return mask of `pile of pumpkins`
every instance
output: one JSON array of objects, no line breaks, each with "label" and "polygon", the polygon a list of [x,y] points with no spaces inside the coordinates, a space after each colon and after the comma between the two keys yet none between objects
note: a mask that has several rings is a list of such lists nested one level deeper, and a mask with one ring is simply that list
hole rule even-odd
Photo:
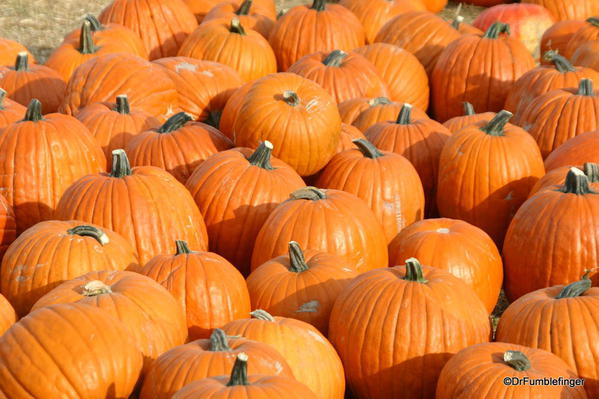
[{"label": "pile of pumpkins", "polygon": [[[438,0],[342,0],[337,4],[318,0],[280,12],[272,0],[113,0],[98,17],[88,15],[40,65],[21,43],[0,38],[0,397],[11,399],[192,399],[488,398],[599,398],[599,287],[599,160],[599,0],[529,0],[510,5],[498,0],[470,0],[487,8],[470,25],[459,15],[449,22],[435,14],[447,4]],[[490,319],[502,290],[510,303],[494,330]],[[554,384],[510,383],[523,378],[553,380]]]}]

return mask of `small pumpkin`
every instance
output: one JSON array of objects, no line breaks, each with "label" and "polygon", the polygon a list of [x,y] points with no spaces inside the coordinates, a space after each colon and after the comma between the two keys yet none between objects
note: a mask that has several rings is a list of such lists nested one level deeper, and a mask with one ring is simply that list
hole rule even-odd
[{"label": "small pumpkin", "polygon": [[18,54],[23,52],[27,53],[29,63],[35,64],[36,62],[34,55],[29,52],[25,46],[20,43],[16,41],[5,38],[0,38],[0,66],[13,66],[16,58]]},{"label": "small pumpkin", "polygon": [[584,66],[593,69],[599,73],[599,58],[597,55],[599,51],[599,40],[595,40],[582,44],[573,54],[572,58],[572,62],[576,65]]},{"label": "small pumpkin", "polygon": [[[568,172],[572,166],[562,166],[548,171],[542,178],[538,180],[529,193],[529,198],[540,191],[553,189],[557,189],[565,184],[565,180]],[[587,162],[580,166],[575,166],[579,169],[582,170],[587,177],[592,190],[599,191],[599,166],[597,163]]]},{"label": "small pumpkin", "polygon": [[562,0],[522,0],[523,3],[535,4],[543,6],[550,11],[557,21],[570,20],[580,20],[592,17],[592,16],[599,15],[599,3],[592,1]]},{"label": "small pumpkin", "polygon": [[6,90],[0,88],[0,129],[4,128],[14,122],[21,120],[26,111],[25,107],[17,102],[8,98]]},{"label": "small pumpkin", "polygon": [[17,315],[14,309],[8,300],[4,296],[0,295],[0,336],[4,334],[17,320]]},{"label": "small pumpkin", "polygon": [[241,25],[249,29],[255,30],[267,39],[275,23],[277,17],[274,5],[274,1],[270,0],[257,1],[253,0],[245,0],[241,2],[233,0],[220,2],[209,10],[202,20],[202,24],[211,22],[216,20],[221,22],[230,23],[236,18],[240,21]]},{"label": "small pumpkin", "polygon": [[410,107],[410,114],[415,120],[426,119],[430,119],[425,111],[415,107],[411,104],[400,102],[392,102],[383,97],[365,101],[368,99],[352,101],[353,103],[346,104],[342,107],[347,114],[346,118],[351,121],[346,123],[351,123],[364,133],[371,127],[378,123],[389,122],[396,122],[399,114],[406,104]]},{"label": "small pumpkin", "polygon": [[585,132],[568,140],[552,152],[545,160],[545,167],[547,171],[564,166],[580,165],[586,162],[590,162],[599,163],[599,130],[594,131]]},{"label": "small pumpkin", "polygon": [[[581,27],[585,25],[585,20],[564,20],[557,22],[545,31],[541,39],[540,55],[544,55],[548,51],[552,50],[559,54],[565,54],[568,43],[574,33],[576,33]],[[551,61],[541,58],[541,63],[549,64]]]},{"label": "small pumpkin", "polygon": [[443,124],[447,129],[453,133],[455,133],[467,126],[473,125],[480,121],[488,122],[497,114],[494,112],[488,112],[476,113],[473,105],[467,101],[463,103],[463,115],[454,117],[447,120]]}]

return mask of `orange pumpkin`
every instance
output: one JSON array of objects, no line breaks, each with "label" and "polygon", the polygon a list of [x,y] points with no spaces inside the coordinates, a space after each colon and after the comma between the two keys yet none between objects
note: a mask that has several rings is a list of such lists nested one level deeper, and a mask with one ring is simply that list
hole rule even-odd
[{"label": "orange pumpkin", "polygon": [[[555,24],[545,31],[541,39],[541,43],[540,54],[543,55],[548,51],[552,50],[559,54],[565,54],[568,43],[574,33],[576,33],[581,27],[585,25],[585,20],[563,20],[555,23]],[[541,62],[547,64],[551,62],[541,57]]]},{"label": "orange pumpkin", "polygon": [[220,328],[230,321],[246,316],[250,310],[250,299],[245,281],[240,273],[226,260],[217,254],[209,252],[196,252],[191,250],[185,241],[176,240],[177,252],[173,255],[158,255],[152,259],[138,272],[149,277],[158,282],[171,292],[186,314],[188,331],[190,340],[209,337],[214,328]]},{"label": "orange pumpkin", "polygon": [[0,295],[0,337],[17,321],[17,315],[14,309],[8,300],[4,296]]},{"label": "orange pumpkin", "polygon": [[0,66],[11,66],[15,64],[15,60],[19,53],[26,52],[28,57],[29,63],[34,64],[36,63],[35,57],[29,52],[25,46],[16,41],[5,38],[0,38]]},{"label": "orange pumpkin", "polygon": [[597,56],[599,49],[599,40],[595,40],[582,44],[573,54],[572,58],[572,62],[576,65],[584,66],[595,70],[599,72],[599,56]]},{"label": "orange pumpkin", "polygon": [[[564,185],[567,174],[571,167],[572,166],[562,166],[549,171],[540,179],[537,182],[531,190],[529,194],[529,198],[540,191],[551,189],[558,189]],[[599,164],[588,162],[576,167],[584,172],[588,179],[591,188],[596,192],[599,187]]]},{"label": "orange pumpkin", "polygon": [[274,1],[270,0],[259,1],[245,0],[241,3],[237,0],[231,0],[220,2],[208,11],[201,23],[208,23],[216,20],[220,22],[230,23],[233,19],[238,18],[242,26],[259,32],[263,37],[267,39],[274,25],[277,16],[274,5]]},{"label": "orange pumpkin", "polygon": [[567,166],[578,165],[587,162],[599,163],[599,130],[583,133],[568,140],[552,152],[545,160],[545,167],[547,171],[563,166]]},{"label": "orange pumpkin", "polygon": [[396,122],[401,111],[407,105],[410,109],[410,115],[415,120],[426,119],[430,119],[426,112],[407,103],[397,102],[392,102],[380,99],[373,99],[375,100],[364,102],[359,102],[355,105],[356,109],[352,111],[351,108],[347,111],[357,114],[351,123],[361,131],[365,133],[368,129],[376,124],[385,122],[390,123]]},{"label": "orange pumpkin", "polygon": [[457,116],[449,119],[443,123],[446,128],[453,133],[455,133],[467,126],[473,125],[480,121],[488,122],[497,114],[494,112],[490,112],[476,113],[472,104],[468,102],[463,103],[464,112],[462,116]]},{"label": "orange pumpkin", "polygon": [[25,107],[17,102],[7,98],[7,93],[4,89],[0,88],[0,129],[4,128],[14,122],[21,120],[26,111]]},{"label": "orange pumpkin", "polygon": [[[572,57],[575,51],[584,44],[591,41],[599,40],[599,16],[595,16],[587,19],[583,25],[573,34],[570,40],[567,45],[564,56],[568,57]],[[598,9],[599,12],[599,6]]]},{"label": "orange pumpkin", "polygon": [[338,104],[338,108],[341,118],[342,122],[348,124],[352,124],[360,114],[362,112],[367,109],[381,105],[387,105],[393,102],[386,97],[371,98],[361,97],[348,100]]},{"label": "orange pumpkin", "polygon": [[358,129],[352,125],[345,123],[341,123],[341,135],[338,147],[336,152],[337,154],[343,151],[350,149],[357,149],[358,147],[354,144],[354,140],[362,139],[366,139],[363,133]]},{"label": "orange pumpkin", "polygon": [[522,0],[523,3],[537,4],[542,6],[549,10],[552,15],[559,21],[568,20],[580,20],[592,17],[593,16],[599,15],[599,3],[594,1],[562,0]]}]

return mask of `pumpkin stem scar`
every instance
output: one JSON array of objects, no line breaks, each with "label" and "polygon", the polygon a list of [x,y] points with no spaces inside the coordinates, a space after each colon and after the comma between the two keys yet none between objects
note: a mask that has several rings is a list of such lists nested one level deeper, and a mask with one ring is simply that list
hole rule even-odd
[{"label": "pumpkin stem scar", "polygon": [[87,296],[96,296],[105,294],[112,293],[111,288],[103,282],[99,280],[92,280],[85,284],[83,288],[82,295]]},{"label": "pumpkin stem scar", "polygon": [[300,105],[300,100],[298,94],[291,90],[287,90],[283,92],[283,100],[288,104],[292,106],[296,106]]},{"label": "pumpkin stem scar", "polygon": [[503,359],[505,363],[514,369],[518,371],[525,371],[530,369],[531,365],[529,359],[522,352],[518,351],[510,351],[512,350],[504,352]]}]

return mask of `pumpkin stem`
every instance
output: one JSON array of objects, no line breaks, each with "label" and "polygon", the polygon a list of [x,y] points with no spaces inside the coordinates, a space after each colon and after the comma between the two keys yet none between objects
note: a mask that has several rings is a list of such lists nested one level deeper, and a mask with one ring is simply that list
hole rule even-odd
[{"label": "pumpkin stem", "polygon": [[274,316],[270,315],[267,311],[260,309],[258,309],[251,312],[250,311],[250,316],[253,318],[260,320],[272,322],[275,322]]},{"label": "pumpkin stem", "polygon": [[95,32],[103,30],[105,28],[101,23],[94,15],[90,14],[89,14],[85,16],[85,21],[89,22],[92,32]]},{"label": "pumpkin stem", "polygon": [[219,129],[220,120],[223,113],[219,110],[209,110],[207,118],[202,122],[209,125],[217,129]]},{"label": "pumpkin stem", "polygon": [[562,73],[571,72],[575,72],[576,70],[572,64],[563,56],[558,53],[557,51],[553,50],[549,50],[542,56],[546,60],[552,62],[557,70]]},{"label": "pumpkin stem", "polygon": [[498,39],[498,38],[501,33],[505,33],[509,35],[511,33],[509,25],[501,22],[495,22],[489,27],[485,33],[484,32],[483,38],[492,39]]},{"label": "pumpkin stem", "polygon": [[248,161],[251,165],[260,167],[260,168],[268,170],[274,170],[270,162],[273,149],[273,144],[269,141],[265,139],[251,155],[248,159]]},{"label": "pumpkin stem", "polygon": [[239,353],[236,358],[231,374],[230,379],[227,384],[228,386],[250,385],[247,377],[247,364],[248,358],[247,354],[243,353]]},{"label": "pumpkin stem", "polygon": [[170,133],[183,127],[185,124],[193,119],[190,115],[184,112],[180,112],[170,117],[157,131],[162,134],[166,133]]},{"label": "pumpkin stem", "polygon": [[303,252],[299,244],[295,241],[290,241],[288,245],[288,254],[290,262],[290,271],[297,273],[303,272],[309,270],[309,267],[306,262]]},{"label": "pumpkin stem", "polygon": [[324,11],[326,8],[326,0],[314,0],[311,9],[318,11]]},{"label": "pumpkin stem", "polygon": [[105,233],[105,232],[101,230],[94,226],[88,225],[80,225],[67,230],[67,233],[71,235],[76,235],[80,236],[85,237],[85,236],[94,238],[97,241],[103,246],[109,243],[110,241],[109,237]]},{"label": "pumpkin stem", "polygon": [[503,359],[505,363],[514,369],[518,371],[524,371],[528,370],[531,366],[529,359],[520,351],[515,351],[509,350],[504,352]]},{"label": "pumpkin stem", "polygon": [[402,125],[408,125],[410,124],[411,116],[412,105],[408,103],[405,103],[402,107],[399,113],[397,118],[396,123]]},{"label": "pumpkin stem", "polygon": [[235,14],[238,15],[249,15],[249,12],[253,2],[253,0],[247,0],[243,1],[239,8],[236,10]]},{"label": "pumpkin stem", "polygon": [[128,101],[128,97],[125,93],[116,97],[116,111],[121,114],[130,114],[130,105]]},{"label": "pumpkin stem", "polygon": [[469,102],[463,102],[464,115],[467,116],[475,115],[475,111],[473,105]]},{"label": "pumpkin stem", "polygon": [[0,110],[1,110],[5,109],[4,104],[5,99],[7,95],[7,91],[1,88],[0,89]]},{"label": "pumpkin stem", "polygon": [[80,45],[78,51],[82,54],[92,54],[96,52],[98,48],[95,45],[93,41],[91,25],[87,20],[83,22],[80,32],[80,36],[79,41]]},{"label": "pumpkin stem", "polygon": [[593,285],[589,277],[588,277],[592,269],[590,270],[586,270],[581,279],[581,280],[575,282],[565,286],[555,298],[557,299],[578,297],[587,291]]},{"label": "pumpkin stem", "polygon": [[365,139],[357,139],[352,141],[352,143],[355,144],[365,157],[372,159],[375,159],[383,156],[384,154],[377,149],[372,143]]},{"label": "pumpkin stem", "polygon": [[112,170],[110,174],[111,177],[120,178],[131,175],[132,173],[130,163],[126,154],[123,149],[117,149],[112,151]]},{"label": "pumpkin stem", "polygon": [[593,25],[598,28],[599,28],[599,17],[590,17],[585,21]]},{"label": "pumpkin stem", "polygon": [[290,198],[295,200],[299,200],[299,199],[315,201],[325,199],[327,198],[326,193],[322,190],[316,187],[308,186],[297,190],[290,194]]},{"label": "pumpkin stem", "polygon": [[488,135],[495,136],[504,136],[505,132],[504,130],[505,126],[513,115],[512,113],[506,110],[502,110],[493,117],[485,126],[480,129]]},{"label": "pumpkin stem", "polygon": [[215,328],[210,337],[210,344],[209,351],[215,352],[219,352],[230,351],[231,349],[228,343],[228,338],[225,332],[221,329]]},{"label": "pumpkin stem", "polygon": [[300,101],[299,96],[295,92],[290,90],[286,90],[283,94],[283,98],[286,103],[294,107],[300,105]]},{"label": "pumpkin stem", "polygon": [[374,98],[368,101],[368,105],[371,107],[377,106],[380,105],[387,105],[392,103],[392,101],[386,97],[376,97],[378,98]]},{"label": "pumpkin stem", "polygon": [[235,17],[233,18],[232,18],[230,27],[229,32],[239,34],[243,36],[246,35],[245,29],[243,27],[240,22],[239,18]]},{"label": "pumpkin stem", "polygon": [[593,193],[589,185],[589,180],[582,170],[572,167],[568,172],[566,176],[565,183],[561,191],[565,193],[570,193],[578,195],[583,195]]},{"label": "pumpkin stem", "polygon": [[583,170],[588,179],[590,183],[595,183],[599,182],[599,165],[595,163],[592,163],[588,162],[583,165]]},{"label": "pumpkin stem", "polygon": [[459,30],[459,27],[462,22],[463,24],[464,18],[464,17],[460,15],[457,15],[455,19],[452,21],[451,25],[455,30]]},{"label": "pumpkin stem", "polygon": [[348,55],[347,53],[341,50],[335,50],[331,52],[330,52],[327,57],[323,60],[323,64],[326,66],[331,67],[340,67],[343,62],[343,61]]},{"label": "pumpkin stem", "polygon": [[104,294],[112,293],[111,287],[107,285],[103,282],[98,280],[92,280],[85,284],[82,291],[82,295],[87,296],[96,296]]},{"label": "pumpkin stem", "polygon": [[580,80],[579,87],[577,93],[577,95],[588,96],[593,96],[593,83],[591,79],[585,79],[587,78]]},{"label": "pumpkin stem", "polygon": [[412,257],[405,261],[406,269],[406,273],[404,277],[404,280],[421,283],[426,283],[429,281],[424,278],[421,264],[416,258]]},{"label": "pumpkin stem", "polygon": [[27,108],[23,121],[27,121],[36,122],[43,120],[43,116],[41,111],[43,106],[39,100],[34,98],[30,102]]},{"label": "pumpkin stem", "polygon": [[176,254],[174,255],[190,254],[194,252],[189,248],[189,247],[187,242],[183,240],[177,240],[175,241],[176,245]]},{"label": "pumpkin stem", "polygon": [[15,64],[15,70],[18,71],[28,71],[28,53],[26,52],[19,52],[16,59]]}]

